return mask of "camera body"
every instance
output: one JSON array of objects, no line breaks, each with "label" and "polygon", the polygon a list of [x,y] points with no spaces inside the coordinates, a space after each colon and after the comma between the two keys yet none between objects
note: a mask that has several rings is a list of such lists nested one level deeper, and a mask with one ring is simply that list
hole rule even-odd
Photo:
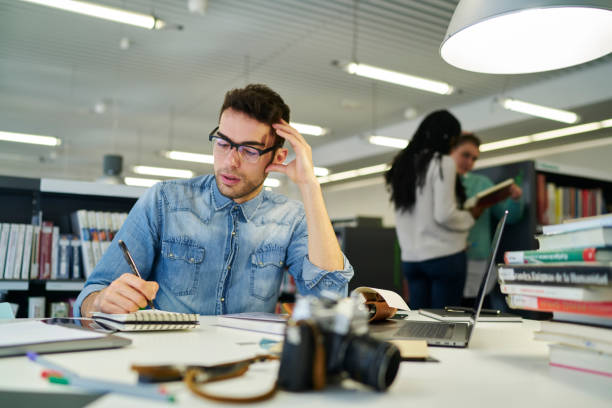
[{"label": "camera body", "polygon": [[278,383],[281,388],[290,391],[303,391],[323,388],[327,383],[339,381],[347,377],[372,387],[378,391],[384,391],[390,386],[396,376],[401,358],[399,351],[394,345],[374,339],[368,335],[368,324],[369,314],[360,294],[347,298],[339,299],[328,296],[319,298],[310,296],[299,298],[295,306],[291,320],[288,322],[280,365]]}]

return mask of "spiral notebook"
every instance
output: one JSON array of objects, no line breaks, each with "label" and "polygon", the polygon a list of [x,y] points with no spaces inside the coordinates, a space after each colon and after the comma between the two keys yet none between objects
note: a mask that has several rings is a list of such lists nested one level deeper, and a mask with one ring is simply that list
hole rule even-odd
[{"label": "spiral notebook", "polygon": [[199,318],[198,314],[182,313],[148,309],[126,314],[110,314],[99,312],[94,312],[92,318],[98,323],[109,328],[121,331],[150,331],[169,330],[190,329],[199,326]]}]

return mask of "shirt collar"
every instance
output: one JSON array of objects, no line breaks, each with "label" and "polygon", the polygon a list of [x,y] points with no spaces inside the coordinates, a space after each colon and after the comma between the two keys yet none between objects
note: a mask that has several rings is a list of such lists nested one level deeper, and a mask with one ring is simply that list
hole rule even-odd
[{"label": "shirt collar", "polygon": [[212,196],[215,210],[220,210],[230,206],[234,206],[238,207],[247,221],[249,221],[254,215],[257,209],[263,201],[264,191],[263,189],[257,196],[250,200],[240,204],[235,204],[233,200],[223,195],[219,190],[215,179],[213,177]]}]

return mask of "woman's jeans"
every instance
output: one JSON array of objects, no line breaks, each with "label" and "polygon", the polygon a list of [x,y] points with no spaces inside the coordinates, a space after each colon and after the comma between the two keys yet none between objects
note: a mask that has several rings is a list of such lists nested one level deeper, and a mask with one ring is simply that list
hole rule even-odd
[{"label": "woman's jeans", "polygon": [[465,250],[455,254],[418,262],[402,262],[402,271],[408,282],[409,292],[409,305],[411,309],[430,308],[443,308],[447,306],[460,306],[467,273],[467,260]]}]

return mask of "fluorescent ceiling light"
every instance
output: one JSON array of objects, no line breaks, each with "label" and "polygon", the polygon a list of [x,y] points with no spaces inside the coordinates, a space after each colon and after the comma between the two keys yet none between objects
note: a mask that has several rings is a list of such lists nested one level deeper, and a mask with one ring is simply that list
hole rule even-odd
[{"label": "fluorescent ceiling light", "polygon": [[139,178],[133,177],[125,177],[123,182],[127,185],[134,186],[146,187],[150,187],[156,183],[162,181],[158,179]]},{"label": "fluorescent ceiling light", "polygon": [[326,176],[329,174],[329,170],[327,168],[319,167],[314,167],[314,172],[315,176],[319,177],[320,176]]},{"label": "fluorescent ceiling light", "polygon": [[450,64],[462,69],[478,72],[496,74],[514,74],[539,72],[563,68],[586,62],[606,55],[612,51],[612,3],[608,0],[520,0],[507,0],[485,1],[462,0],[456,8],[441,46],[440,52],[443,59]]},{"label": "fluorescent ceiling light", "polygon": [[59,146],[61,143],[61,139],[55,137],[38,135],[9,132],[0,131],[0,141],[5,141],[23,143],[43,145],[52,146]]},{"label": "fluorescent ceiling light", "polygon": [[296,129],[299,133],[304,134],[315,136],[323,136],[328,133],[328,129],[323,128],[319,126],[292,122],[289,124]]},{"label": "fluorescent ceiling light", "polygon": [[391,83],[422,90],[438,94],[446,95],[450,94],[455,90],[452,86],[446,83],[389,70],[360,63],[351,62],[346,64],[338,63],[336,64],[349,73],[369,78]]},{"label": "fluorescent ceiling light", "polygon": [[165,168],[146,166],[134,166],[133,171],[138,174],[150,175],[166,177],[181,178],[190,178],[194,176],[194,173],[190,170],[175,169],[169,168]]},{"label": "fluorescent ceiling light", "polygon": [[606,128],[612,127],[612,119],[608,119],[606,120],[557,129],[543,132],[536,133],[529,135],[516,137],[488,143],[481,144],[479,150],[482,152],[490,151],[535,142],[563,137],[571,135],[584,133]]},{"label": "fluorescent ceiling light", "polygon": [[400,149],[404,149],[408,144],[408,140],[399,138],[395,138],[383,136],[369,136],[368,139],[369,143],[377,145],[395,148]]},{"label": "fluorescent ceiling light", "polygon": [[148,29],[160,29],[165,26],[165,22],[161,20],[157,19],[153,16],[100,5],[81,1],[71,0],[21,0],[23,1],[33,3],[50,7],[94,17],[135,26]]},{"label": "fluorescent ceiling light", "polygon": [[188,152],[176,151],[165,151],[161,153],[166,158],[174,160],[194,162],[212,164],[214,163],[213,155],[205,154],[192,153]]},{"label": "fluorescent ceiling light", "polygon": [[327,176],[318,178],[320,184],[324,184],[324,183],[343,180],[362,176],[380,173],[387,171],[390,167],[388,163],[385,163],[377,165],[336,173],[334,173]]},{"label": "fluorescent ceiling light", "polygon": [[273,187],[275,188],[280,186],[281,185],[281,181],[277,179],[268,177],[268,178],[265,179],[263,184],[265,188],[266,187]]},{"label": "fluorescent ceiling light", "polygon": [[507,98],[500,101],[503,107],[509,110],[543,118],[571,124],[578,122],[579,117],[576,113],[559,109],[552,108],[540,105],[530,103],[514,99]]}]

